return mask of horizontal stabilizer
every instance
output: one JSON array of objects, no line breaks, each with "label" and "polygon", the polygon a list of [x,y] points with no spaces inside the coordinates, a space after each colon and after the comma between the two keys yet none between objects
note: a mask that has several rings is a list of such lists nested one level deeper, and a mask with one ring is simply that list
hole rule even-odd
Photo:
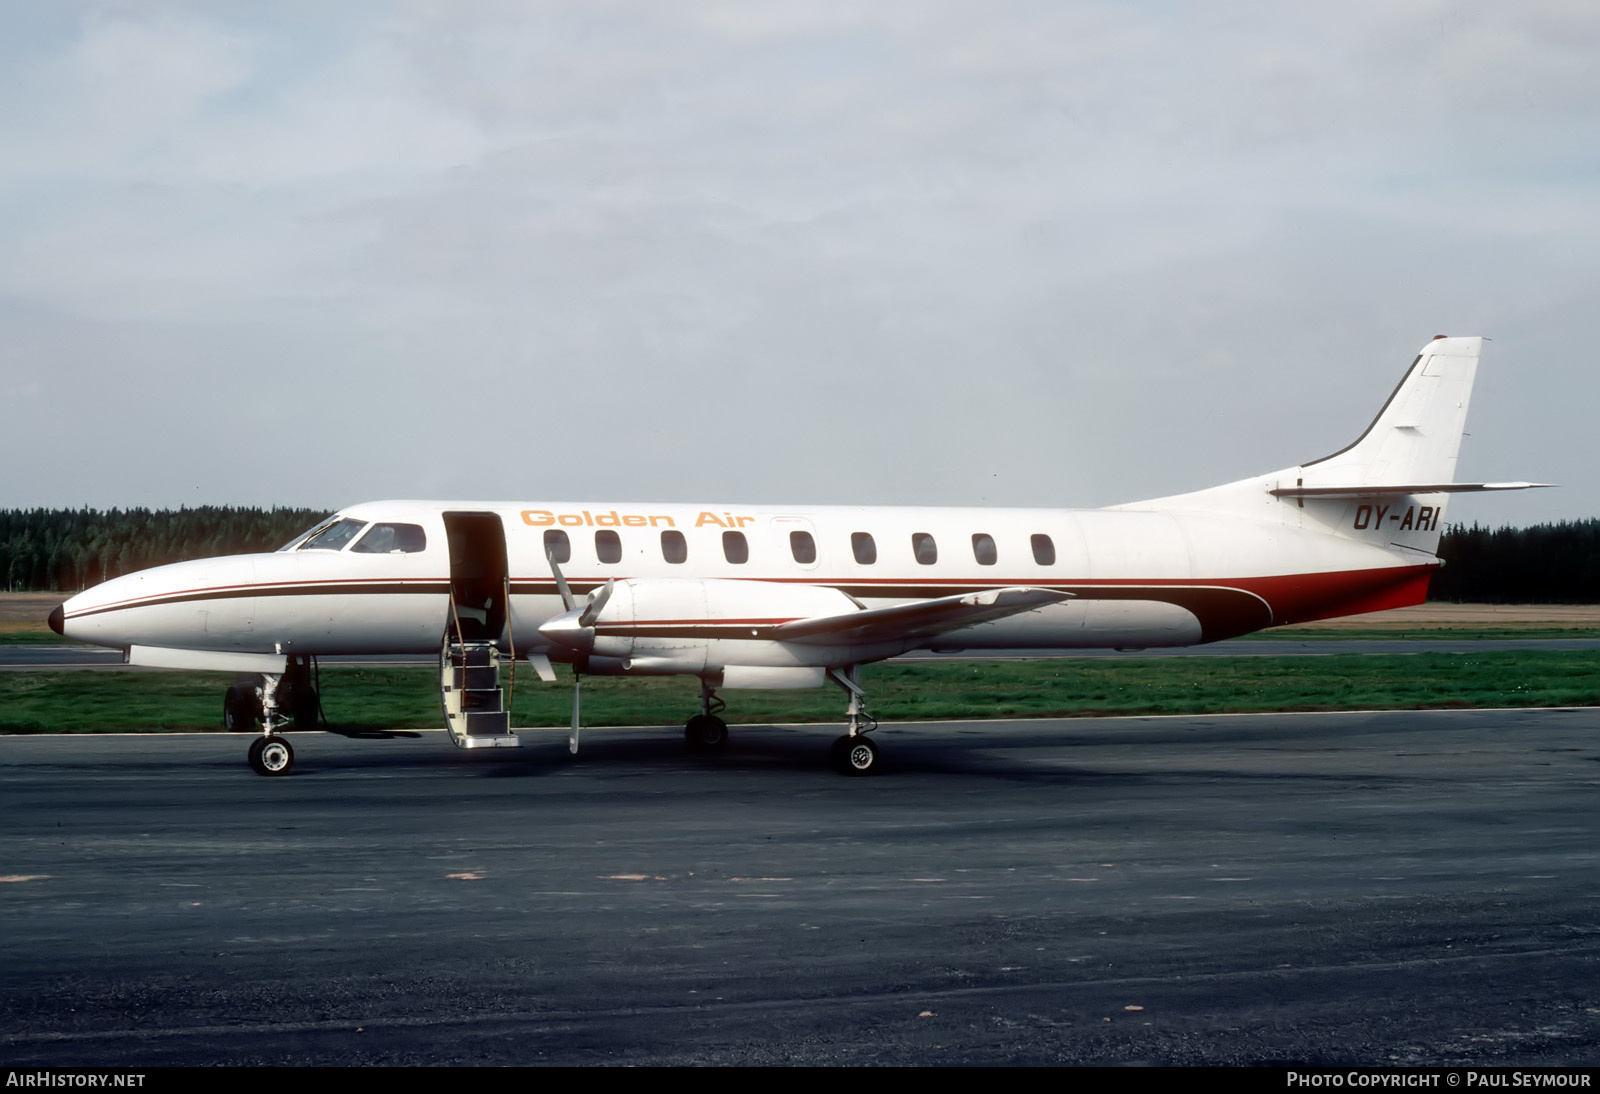
[{"label": "horizontal stabilizer", "polygon": [[770,637],[778,641],[851,642],[887,641],[927,637],[1025,612],[1070,599],[1073,594],[1029,587],[1008,587],[838,615],[798,620],[776,627]]},{"label": "horizontal stabilizer", "polygon": [[1414,495],[1437,493],[1458,493],[1546,488],[1556,484],[1521,482],[1501,482],[1497,483],[1425,483],[1382,485],[1355,485],[1275,488],[1268,491],[1272,496],[1295,498],[1333,498],[1338,499]]}]

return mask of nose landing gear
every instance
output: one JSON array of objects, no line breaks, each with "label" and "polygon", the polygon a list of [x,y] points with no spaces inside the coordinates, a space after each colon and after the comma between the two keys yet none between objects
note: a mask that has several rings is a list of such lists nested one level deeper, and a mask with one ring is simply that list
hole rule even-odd
[{"label": "nose landing gear", "polygon": [[297,656],[289,658],[284,674],[271,673],[241,678],[224,695],[223,725],[230,731],[251,732],[260,724],[261,734],[249,747],[248,760],[253,770],[264,776],[281,776],[290,773],[294,760],[292,745],[276,731],[291,722],[296,728],[315,729],[320,712],[320,697],[314,684],[309,657]]}]

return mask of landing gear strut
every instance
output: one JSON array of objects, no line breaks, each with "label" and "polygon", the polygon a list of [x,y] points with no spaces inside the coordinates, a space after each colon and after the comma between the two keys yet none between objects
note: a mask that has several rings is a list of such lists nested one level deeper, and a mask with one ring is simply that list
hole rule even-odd
[{"label": "landing gear strut", "polygon": [[259,689],[262,725],[262,736],[252,743],[248,755],[251,767],[259,774],[265,776],[286,776],[293,767],[293,750],[287,739],[277,734],[276,730],[289,720],[280,714],[279,699],[280,686],[284,681],[284,674],[262,674],[262,682]]},{"label": "landing gear strut", "polygon": [[310,657],[291,656],[283,674],[240,675],[224,695],[223,724],[228,731],[251,732],[260,724],[262,734],[251,744],[248,755],[250,765],[261,776],[287,775],[293,766],[293,748],[276,730],[290,723],[299,729],[316,729],[321,711],[319,694],[314,682]]},{"label": "landing gear strut", "polygon": [[725,721],[716,715],[727,705],[716,694],[709,681],[701,677],[701,713],[690,718],[685,725],[685,741],[691,749],[699,751],[719,751],[726,747],[728,740],[728,729]]},{"label": "landing gear strut", "polygon": [[[321,712],[319,693],[314,681],[310,657],[296,656],[289,659],[277,693],[278,707],[287,712],[285,720],[292,720],[296,729],[316,729]],[[254,732],[264,718],[262,695],[264,677],[259,674],[239,674],[224,696],[223,726],[231,732]]]},{"label": "landing gear strut", "polygon": [[877,745],[865,735],[877,727],[877,722],[865,711],[865,694],[859,683],[859,666],[852,665],[841,669],[828,669],[826,674],[848,694],[849,700],[847,712],[849,732],[833,741],[831,756],[841,772],[852,775],[867,775],[879,771],[879,753]]}]

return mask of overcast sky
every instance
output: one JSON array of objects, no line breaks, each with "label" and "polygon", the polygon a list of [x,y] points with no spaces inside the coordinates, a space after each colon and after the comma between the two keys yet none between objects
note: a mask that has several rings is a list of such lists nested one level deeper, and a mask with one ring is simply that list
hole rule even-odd
[{"label": "overcast sky", "polygon": [[1436,333],[1489,335],[1459,477],[1559,481],[1564,489],[1454,500],[1449,519],[1516,524],[1600,515],[1594,316],[1600,285],[1600,12],[1592,2],[1096,3],[1054,2],[206,3],[11,1],[0,44],[0,506],[340,505],[386,497],[1098,506],[1198,488],[1322,456],[1360,433],[1422,344]]}]

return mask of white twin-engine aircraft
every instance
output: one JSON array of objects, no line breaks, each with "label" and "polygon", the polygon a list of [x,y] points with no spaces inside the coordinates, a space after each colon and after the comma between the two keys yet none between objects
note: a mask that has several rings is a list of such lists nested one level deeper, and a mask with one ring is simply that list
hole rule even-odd
[{"label": "white twin-engine aircraft", "polygon": [[[1528,487],[1530,483],[1455,483],[1454,472],[1482,338],[1440,336],[1424,347],[1372,424],[1353,444],[1323,459],[1199,492],[1097,510],[720,506],[667,504],[378,502],[346,508],[276,552],[189,561],[115,578],[72,598],[52,613],[49,624],[65,636],[125,650],[128,664],[251,673],[227,692],[223,711],[229,727],[261,728],[249,761],[263,776],[289,773],[294,752],[278,730],[289,723],[314,726],[319,707],[310,669],[319,655],[439,652],[444,713],[453,742],[467,748],[517,745],[502,699],[500,666],[526,658],[549,681],[552,660],[570,664],[578,675],[695,675],[701,680],[701,709],[685,726],[691,746],[712,750],[727,742],[716,689],[840,686],[848,696],[848,732],[833,745],[841,769],[863,775],[879,766],[857,668],[913,649],[1171,648],[1214,641],[1281,624],[1417,604],[1424,601],[1449,493]],[[574,688],[570,748],[578,750],[579,705]]]}]

